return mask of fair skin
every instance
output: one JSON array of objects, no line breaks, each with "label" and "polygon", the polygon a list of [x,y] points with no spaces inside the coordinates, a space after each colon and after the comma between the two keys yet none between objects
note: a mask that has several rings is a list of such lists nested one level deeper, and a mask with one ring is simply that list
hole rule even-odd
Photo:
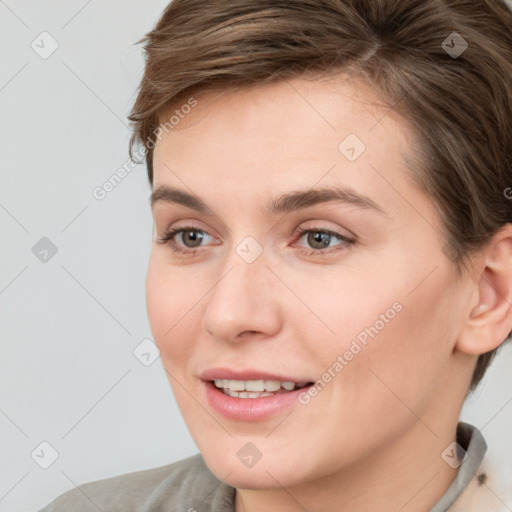
[{"label": "fair skin", "polygon": [[[169,243],[153,243],[146,280],[147,315],[171,386],[185,422],[207,465],[219,479],[236,488],[236,512],[375,511],[425,512],[441,497],[457,474],[440,456],[455,437],[455,429],[478,355],[499,346],[512,327],[512,229],[504,230],[486,253],[474,258],[474,270],[459,278],[443,250],[441,222],[432,201],[411,183],[402,153],[414,151],[414,140],[403,120],[380,104],[369,88],[348,81],[294,80],[242,90],[196,95],[198,105],[168,134],[164,134],[155,146],[153,190],[168,185],[203,199],[211,215],[174,203],[158,200],[153,206],[155,237],[163,237],[167,229],[193,225],[195,230],[178,233],[173,239],[178,248],[197,251],[191,257],[172,252]],[[212,367],[261,370],[315,382],[350,348],[352,341],[398,302],[403,308],[365,345],[307,405],[296,402],[268,418],[250,421],[228,418],[214,410],[207,399],[201,373]],[[336,202],[315,204],[301,210],[267,216],[263,210],[268,201],[291,191],[316,189],[335,185],[347,187],[370,198],[382,211]],[[349,161],[337,147],[350,134],[356,134],[367,148],[355,161]],[[236,247],[250,235],[263,251],[250,264],[239,255]],[[243,464],[236,453],[250,441],[263,456],[252,468]],[[328,237],[323,250],[318,233],[327,229],[356,240],[353,244]],[[473,318],[471,313],[484,302],[490,306]],[[313,233],[296,236],[296,228],[309,228]]]}]

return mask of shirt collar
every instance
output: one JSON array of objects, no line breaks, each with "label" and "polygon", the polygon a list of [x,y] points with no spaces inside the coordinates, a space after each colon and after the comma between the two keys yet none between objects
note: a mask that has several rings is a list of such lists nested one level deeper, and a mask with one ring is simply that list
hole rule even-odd
[{"label": "shirt collar", "polygon": [[464,456],[457,475],[450,486],[436,504],[431,508],[429,512],[447,512],[466,488],[480,467],[487,449],[487,445],[480,431],[475,427],[467,423],[459,422],[457,428],[457,449],[463,453],[460,449],[461,448],[466,452]]}]

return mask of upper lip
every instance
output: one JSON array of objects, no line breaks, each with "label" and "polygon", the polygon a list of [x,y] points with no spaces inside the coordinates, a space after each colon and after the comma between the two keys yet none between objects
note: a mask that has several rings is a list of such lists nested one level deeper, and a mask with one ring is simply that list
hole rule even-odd
[{"label": "upper lip", "polygon": [[311,380],[306,378],[302,379],[281,374],[274,374],[266,371],[254,369],[239,370],[218,367],[216,368],[211,368],[204,371],[200,374],[200,378],[205,381],[211,381],[215,379],[221,379],[245,381],[252,380],[274,380],[284,382],[292,382],[296,383],[301,382],[311,382]]}]

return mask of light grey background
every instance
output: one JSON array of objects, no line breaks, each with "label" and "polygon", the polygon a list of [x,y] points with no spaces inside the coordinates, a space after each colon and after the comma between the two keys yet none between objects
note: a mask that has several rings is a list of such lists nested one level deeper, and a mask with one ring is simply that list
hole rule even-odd
[{"label": "light grey background", "polygon": [[[126,121],[143,69],[141,47],[133,44],[150,30],[167,4],[167,0],[19,1],[0,1],[1,59],[0,92],[0,153],[1,159],[0,210],[2,249],[0,256],[1,357],[0,416],[2,444],[0,490],[0,512],[26,512],[38,510],[64,491],[86,482],[166,464],[198,452],[174,402],[160,359],[147,367],[134,355],[133,350],[151,335],[145,308],[144,281],[151,243],[152,223],[148,200],[150,190],[144,166],[137,166],[102,201],[94,198],[92,192],[128,161],[129,130]],[[507,344],[461,416],[482,429],[488,442],[492,463],[511,479],[512,372],[512,349]],[[57,247],[57,253],[43,262],[31,250],[45,236]],[[44,30],[59,44],[54,53],[44,59],[31,47],[32,41],[40,53],[51,50],[52,39],[40,35]],[[40,467],[50,460],[51,450],[41,442],[48,442],[59,456],[46,470]]]}]

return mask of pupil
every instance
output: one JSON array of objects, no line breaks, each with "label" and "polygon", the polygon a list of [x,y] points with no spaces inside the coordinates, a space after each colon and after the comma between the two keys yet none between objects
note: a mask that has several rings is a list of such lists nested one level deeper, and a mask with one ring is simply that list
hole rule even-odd
[{"label": "pupil", "polygon": [[[327,247],[329,244],[330,235],[326,233],[316,233],[309,236],[312,236],[313,241],[309,240],[308,242],[310,242],[312,246],[316,248],[314,244],[318,242],[320,243],[320,247],[319,248]],[[322,241],[322,237],[323,239],[323,244]]]},{"label": "pupil", "polygon": [[193,242],[195,241],[199,243],[196,245],[199,245],[202,237],[198,232],[189,230],[188,232],[187,230],[188,235],[188,239]]}]

